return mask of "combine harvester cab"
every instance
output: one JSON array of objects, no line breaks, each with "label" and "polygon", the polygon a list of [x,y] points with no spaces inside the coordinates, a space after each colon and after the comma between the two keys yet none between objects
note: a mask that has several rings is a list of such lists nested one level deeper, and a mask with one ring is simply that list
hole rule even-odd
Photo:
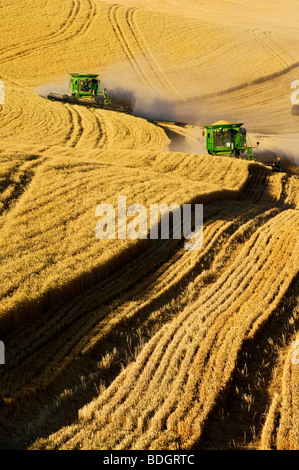
[{"label": "combine harvester cab", "polygon": [[132,110],[129,103],[119,99],[110,99],[106,88],[101,85],[98,75],[94,74],[71,73],[69,83],[69,94],[62,94],[52,93],[48,94],[47,99],[54,101],[58,101],[81,105],[117,111],[131,114]]},{"label": "combine harvester cab", "polygon": [[[240,158],[245,151],[246,153],[246,159],[249,160],[258,161],[272,167],[273,171],[281,171],[281,167],[280,158],[278,158],[273,162],[262,162],[253,152],[253,148],[248,138],[246,129],[243,127],[243,123],[232,124],[232,123],[225,121],[219,121],[211,125],[204,126],[206,130],[202,132],[206,139],[205,148],[210,155],[220,155]],[[258,146],[259,142],[255,144]]]}]

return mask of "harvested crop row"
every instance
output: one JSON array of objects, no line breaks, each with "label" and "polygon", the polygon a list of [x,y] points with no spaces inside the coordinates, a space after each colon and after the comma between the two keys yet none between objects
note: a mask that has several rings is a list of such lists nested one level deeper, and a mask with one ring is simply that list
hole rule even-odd
[{"label": "harvested crop row", "polygon": [[[0,214],[7,212],[12,205],[13,205],[23,192],[33,176],[33,172],[31,168],[35,165],[29,162],[36,159],[32,155],[28,156],[14,154],[13,156],[2,153],[0,157]],[[2,219],[1,224],[2,226],[3,221]]]},{"label": "harvested crop row", "polygon": [[[254,330],[256,323],[266,319],[277,306],[298,270],[298,242],[296,234],[298,230],[299,219],[297,211],[290,210],[278,215],[256,232],[245,245],[235,260],[213,286],[201,295],[166,327],[161,329],[145,346],[135,362],[130,365],[99,398],[81,411],[78,425],[52,436],[48,441],[49,447],[74,448],[158,449],[181,448],[190,448],[200,437],[203,425],[221,390],[225,387],[234,367],[237,355],[243,342]],[[293,227],[290,233],[282,227],[289,227],[288,222]]]},{"label": "harvested crop row", "polygon": [[[213,15],[212,20],[206,6],[199,9],[204,12],[204,19],[193,6],[195,17],[185,16],[176,3],[181,16],[153,11],[143,4],[136,5],[141,8],[84,0],[65,0],[63,7],[56,1],[42,5],[35,1],[29,8],[33,15],[28,14],[27,2],[21,0],[18,9],[4,1],[5,25],[0,42],[2,57],[2,78],[6,81],[14,80],[14,89],[29,85],[33,90],[38,86],[55,80],[56,84],[68,77],[68,71],[87,70],[99,72],[108,88],[120,87],[137,94],[141,102],[139,107],[145,115],[149,110],[159,115],[164,104],[169,105],[169,97],[176,99],[170,111],[176,113],[176,105],[179,101],[178,112],[185,111],[187,119],[196,120],[203,117],[213,123],[216,108],[227,115],[234,115],[246,120],[247,125],[256,126],[258,121],[262,126],[267,125],[269,133],[275,123],[268,124],[268,115],[274,112],[281,132],[281,121],[289,120],[289,105],[286,101],[283,78],[279,81],[265,80],[264,89],[260,92],[261,83],[248,88],[248,84],[261,79],[267,74],[286,73],[288,68],[281,72],[281,62],[287,62],[293,68],[296,61],[296,34],[290,40],[285,32],[274,27],[267,32],[248,26],[233,25],[231,14],[216,15],[229,20],[229,28]],[[209,104],[209,93],[216,94],[226,89],[225,95]],[[219,83],[218,68],[220,62],[226,71]],[[248,105],[252,106],[252,100],[256,100],[256,108],[250,116],[247,112]],[[241,86],[242,93],[238,90],[231,96],[228,90]],[[254,66],[256,54],[260,56],[259,67]],[[193,100],[184,107],[180,106],[186,98]],[[225,3],[224,11],[231,11],[232,6]],[[89,47],[89,37],[93,37],[93,48]],[[183,61],[184,74],[178,74]],[[295,131],[296,119],[290,124]],[[261,95],[266,96],[262,100],[263,106],[260,110]],[[268,21],[273,20],[272,15],[267,15]],[[198,81],[198,69],[202,77]],[[290,74],[287,83],[293,81]],[[161,102],[155,98],[163,96]],[[232,49],[235,58],[232,62]],[[296,12],[296,5],[291,7]],[[21,18],[22,27],[18,26]]]},{"label": "harvested crop row", "polygon": [[170,96],[172,98],[182,97],[182,95],[166,77],[159,66],[158,62],[151,50],[146,43],[140,28],[136,20],[137,8],[125,8],[119,5],[113,5],[109,10],[109,21],[110,21],[116,36],[128,60],[141,83],[154,94],[163,98]]},{"label": "harvested crop row", "polygon": [[[41,51],[45,50],[49,53],[50,48],[62,46],[66,42],[84,35],[89,28],[96,15],[96,6],[94,2],[89,0],[66,0],[61,8],[60,5],[59,15],[57,15],[57,10],[52,8],[52,5],[47,1],[43,7],[43,16],[38,9],[42,7],[37,4],[35,15],[24,17],[24,11],[22,16],[28,25],[28,28],[23,28],[24,41],[17,44],[12,45],[5,48],[0,51],[1,61],[2,64],[18,59],[28,59],[37,53],[41,54]],[[32,23],[37,15],[40,25],[42,34],[34,38],[30,38],[32,31]],[[13,37],[20,38],[20,32]],[[25,1],[22,9],[26,8]],[[13,36],[11,34],[9,39]]]},{"label": "harvested crop row", "polygon": [[[242,160],[219,157],[216,156],[212,158],[207,155],[200,154],[164,151],[144,151],[140,150],[137,157],[136,153],[128,151],[123,151],[121,156],[119,152],[114,153],[104,152],[98,153],[92,150],[89,154],[90,158],[98,157],[102,163],[120,163],[126,166],[136,168],[145,168],[148,173],[161,173],[170,177],[180,177],[184,180],[201,183],[209,185],[221,185],[224,191],[231,190],[238,191],[240,195],[250,177],[254,182],[260,170],[263,181],[268,171],[263,167],[255,163]],[[265,183],[262,190],[267,190]]]}]

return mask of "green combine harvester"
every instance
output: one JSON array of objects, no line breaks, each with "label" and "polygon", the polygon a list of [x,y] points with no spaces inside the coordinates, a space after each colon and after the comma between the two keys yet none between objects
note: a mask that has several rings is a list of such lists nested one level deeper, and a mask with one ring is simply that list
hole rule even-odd
[{"label": "green combine harvester", "polygon": [[[203,136],[206,136],[206,142],[205,146],[207,151],[210,155],[220,155],[238,158],[243,158],[242,154],[246,155],[246,160],[261,161],[253,152],[253,148],[247,135],[247,132],[242,123],[233,124],[226,121],[219,121],[211,125],[204,126]],[[281,167],[280,158],[278,158],[273,162],[261,162],[267,166],[271,166],[274,171],[281,171]],[[260,144],[257,141],[257,146]]]},{"label": "green combine harvester", "polygon": [[131,114],[132,112],[131,106],[125,100],[110,98],[105,87],[102,86],[97,74],[71,73],[69,83],[69,94],[65,94],[51,93],[47,95],[48,100],[58,101],[75,104],[117,111]]}]

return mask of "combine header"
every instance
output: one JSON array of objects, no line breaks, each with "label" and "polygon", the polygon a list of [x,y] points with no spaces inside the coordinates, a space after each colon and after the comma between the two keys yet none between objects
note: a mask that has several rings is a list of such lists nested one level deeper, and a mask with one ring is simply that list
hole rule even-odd
[{"label": "combine header", "polygon": [[[226,121],[219,121],[209,126],[204,126],[206,130],[203,132],[203,136],[206,136],[206,144],[205,146],[208,153],[212,155],[221,155],[234,157],[238,158],[242,157],[242,153],[246,152],[246,160],[261,161],[253,152],[253,148],[247,135],[247,132],[242,123],[233,124]],[[260,162],[270,166],[271,166],[274,171],[281,171],[280,158],[277,158],[275,162]],[[257,146],[260,144],[257,141]]]},{"label": "combine header", "polygon": [[47,99],[54,101],[59,101],[69,103],[110,110],[132,114],[132,109],[128,103],[119,99],[111,99],[108,94],[106,88],[102,86],[97,74],[71,73],[69,83],[69,94],[62,94],[52,93],[48,94]]}]

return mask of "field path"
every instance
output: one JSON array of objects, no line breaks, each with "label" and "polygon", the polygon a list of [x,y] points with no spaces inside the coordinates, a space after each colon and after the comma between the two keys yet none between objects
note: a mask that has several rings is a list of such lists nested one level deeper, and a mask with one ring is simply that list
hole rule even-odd
[{"label": "field path", "polygon": [[[213,0],[118,0],[30,0],[0,0],[1,31],[0,42],[0,79],[5,84],[5,103],[0,106],[0,340],[5,343],[5,364],[0,366],[0,449],[91,449],[124,450],[147,449],[170,450],[200,449],[299,449],[298,369],[291,360],[299,329],[298,296],[299,238],[298,116],[291,113],[291,83],[298,78],[298,0]],[[118,196],[126,195],[127,206],[137,203],[149,210],[152,204],[191,204],[193,225],[195,221],[195,203],[204,205],[203,245],[199,251],[186,250],[185,239],[150,239],[148,225],[145,238],[97,238],[95,229],[99,224],[98,205],[111,204],[118,229]],[[283,172],[277,174],[261,163],[207,154],[204,146],[202,128],[219,120],[244,123],[254,149],[261,158],[281,156]],[[47,100],[48,92],[66,93],[70,72],[96,73],[112,96],[128,97],[133,107],[133,115]]]},{"label": "field path", "polygon": [[[156,95],[160,95],[165,99],[165,93],[172,98],[177,98],[181,96],[169,81],[161,69],[151,50],[148,46],[144,38],[136,20],[136,15],[139,9],[133,8],[125,9],[118,5],[113,5],[109,11],[109,18],[115,33],[118,38],[127,57],[133,68],[136,72],[142,83]],[[158,92],[162,85],[162,93]]]}]

